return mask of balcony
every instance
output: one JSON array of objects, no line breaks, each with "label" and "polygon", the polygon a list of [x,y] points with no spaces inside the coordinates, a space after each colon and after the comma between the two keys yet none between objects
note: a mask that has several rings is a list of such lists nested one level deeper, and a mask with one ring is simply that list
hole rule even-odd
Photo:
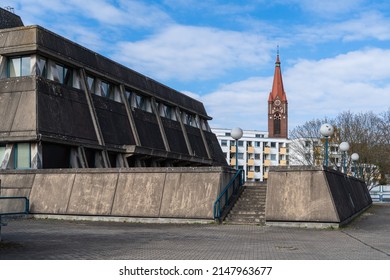
[{"label": "balcony", "polygon": [[230,166],[235,166],[236,164],[236,159],[235,158],[231,158],[230,161]]},{"label": "balcony", "polygon": [[266,154],[270,154],[271,150],[271,148],[269,147],[265,147],[264,150],[265,155]]},{"label": "balcony", "polygon": [[263,179],[268,179],[268,172],[265,172],[263,176]]},{"label": "balcony", "polygon": [[230,151],[231,153],[235,153],[236,151],[236,147],[234,146],[230,146]]},{"label": "balcony", "polygon": [[288,151],[287,152],[287,148],[283,147],[281,147],[279,153],[282,155],[286,155]]},{"label": "balcony", "polygon": [[248,148],[247,146],[247,152],[250,153],[254,153],[254,147],[249,146]]},{"label": "balcony", "polygon": [[288,161],[286,160],[280,160],[279,165],[282,166],[286,166],[288,163]]},{"label": "balcony", "polygon": [[271,160],[267,160],[269,159],[265,160],[264,161],[264,166],[271,166]]},{"label": "balcony", "polygon": [[247,178],[249,179],[253,179],[254,177],[254,172],[252,171],[248,171]]},{"label": "balcony", "polygon": [[254,159],[248,159],[247,165],[254,165]]}]

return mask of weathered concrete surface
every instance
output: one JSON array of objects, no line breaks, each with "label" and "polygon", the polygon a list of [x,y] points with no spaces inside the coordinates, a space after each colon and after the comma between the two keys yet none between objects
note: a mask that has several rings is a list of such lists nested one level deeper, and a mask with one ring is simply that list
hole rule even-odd
[{"label": "weathered concrete surface", "polygon": [[165,175],[164,173],[122,173],[119,178],[118,185],[113,207],[113,215],[120,216],[127,216],[158,217]]},{"label": "weathered concrete surface", "polygon": [[72,190],[75,174],[36,174],[35,179],[32,185],[31,190],[30,200],[35,202],[30,206],[30,212],[44,213],[49,212],[54,214],[61,213],[66,213],[67,208],[69,201],[70,194]]},{"label": "weathered concrete surface", "polygon": [[26,139],[26,137],[34,139],[36,138],[36,102],[35,85],[33,79],[30,77],[21,77],[20,79],[4,80],[0,82],[0,135],[3,140],[7,140]]},{"label": "weathered concrete surface", "polygon": [[198,168],[138,168],[116,169],[62,169],[40,170],[5,170],[0,172],[0,177],[3,182],[3,186],[7,186],[7,192],[22,195],[21,189],[25,190],[24,195],[30,198],[30,213],[36,214],[116,216],[125,217],[206,219],[213,219],[213,204],[218,195],[233,175],[232,171],[228,168],[222,167],[200,167]]},{"label": "weathered concrete surface", "polygon": [[281,222],[282,223],[290,222],[306,224],[309,223],[331,223],[342,224],[346,222],[354,216],[368,207],[372,202],[368,192],[367,186],[361,181],[355,178],[347,176],[342,173],[332,170],[324,170],[321,168],[303,167],[285,168],[274,168],[270,171],[267,189],[266,212],[266,219],[267,223]]}]

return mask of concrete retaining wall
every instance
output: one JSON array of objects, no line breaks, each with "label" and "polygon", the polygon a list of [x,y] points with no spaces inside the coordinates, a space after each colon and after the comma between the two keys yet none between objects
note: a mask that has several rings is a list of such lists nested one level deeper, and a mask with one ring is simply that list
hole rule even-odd
[{"label": "concrete retaining wall", "polygon": [[30,200],[30,212],[34,214],[56,214],[109,216],[159,218],[213,219],[213,204],[218,195],[234,174],[229,168],[221,167],[200,167],[196,168],[141,168],[111,169],[19,170],[0,171],[0,177],[2,184],[1,196],[27,196]]},{"label": "concrete retaining wall", "polygon": [[304,167],[276,168],[270,170],[267,189],[266,212],[266,220],[269,224],[277,222],[282,223],[328,223],[343,224],[349,221],[349,220],[372,204],[371,199],[366,184],[362,181],[333,170],[325,170],[321,168]]}]

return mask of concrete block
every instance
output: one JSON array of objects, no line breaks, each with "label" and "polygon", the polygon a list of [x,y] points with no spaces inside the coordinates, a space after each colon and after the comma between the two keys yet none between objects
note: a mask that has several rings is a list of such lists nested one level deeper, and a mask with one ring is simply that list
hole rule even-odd
[{"label": "concrete block", "polygon": [[66,214],[91,215],[110,215],[117,182],[118,174],[114,173],[103,173],[99,174],[93,173],[84,173],[82,174],[78,173],[75,178],[71,194],[67,211]]},{"label": "concrete block", "polygon": [[73,183],[74,182],[75,174],[36,174],[36,175],[33,187],[31,191],[30,200],[30,211],[33,213],[44,213],[61,214],[65,214],[68,204]]},{"label": "concrete block", "polygon": [[13,131],[36,131],[36,95],[34,91],[30,92],[23,92],[21,95],[20,101],[16,110],[13,123],[11,129]]},{"label": "concrete block", "polygon": [[112,215],[125,216],[152,217],[158,217],[160,208],[163,189],[166,173],[120,173],[112,211]]},{"label": "concrete block", "polygon": [[208,218],[213,218],[213,205],[217,196],[220,185],[220,177],[218,173],[174,173],[172,174],[167,174],[164,187],[164,192],[160,214],[161,217]]},{"label": "concrete block", "polygon": [[276,168],[270,172],[267,187],[266,214],[266,219],[267,223],[271,222],[327,223],[336,223],[340,224],[350,220],[358,213],[364,210],[372,203],[368,191],[367,187],[363,182],[336,171],[313,168]]}]

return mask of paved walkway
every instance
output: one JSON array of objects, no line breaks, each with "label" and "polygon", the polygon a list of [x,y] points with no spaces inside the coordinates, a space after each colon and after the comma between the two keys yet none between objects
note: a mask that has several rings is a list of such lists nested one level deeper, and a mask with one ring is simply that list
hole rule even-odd
[{"label": "paved walkway", "polygon": [[0,259],[73,259],[128,259],[132,260],[141,259],[187,259],[191,260],[212,259],[265,259],[269,260],[298,259],[316,260],[339,259],[347,260],[354,259],[370,259],[374,260],[385,259],[390,260],[390,204],[375,204],[346,228],[338,229],[321,229],[285,228],[249,225],[236,225],[196,224],[185,225],[169,224],[151,224],[100,222],[60,221],[56,220],[37,220],[31,219],[10,222],[2,231],[3,242],[0,243]]}]

